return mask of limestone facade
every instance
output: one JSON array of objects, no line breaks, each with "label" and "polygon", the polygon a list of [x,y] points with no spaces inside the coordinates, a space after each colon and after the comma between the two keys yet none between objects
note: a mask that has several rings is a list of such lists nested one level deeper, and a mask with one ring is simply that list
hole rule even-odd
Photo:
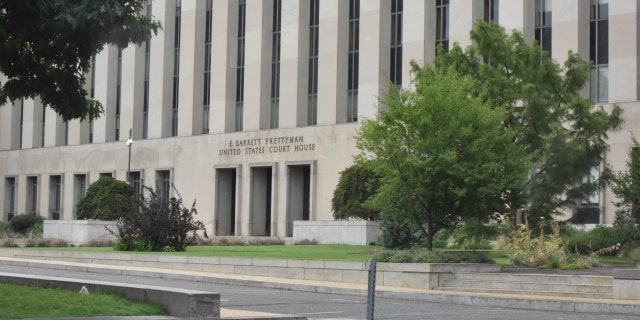
[{"label": "limestone facade", "polygon": [[[92,123],[76,121],[65,123],[37,99],[26,99],[0,108],[0,221],[7,221],[12,214],[35,213],[50,219],[75,219],[74,206],[88,185],[103,174],[148,185],[173,183],[187,203],[197,198],[198,217],[213,235],[293,236],[293,220],[333,220],[330,201],[341,170],[350,165],[357,150],[354,137],[362,120],[376,115],[378,97],[386,92],[393,56],[400,70],[397,84],[410,87],[410,60],[429,64],[435,57],[436,40],[467,45],[473,21],[485,17],[488,9],[498,14],[492,18],[509,30],[520,30],[530,42],[535,38],[538,5],[532,0],[318,0],[153,0],[149,12],[163,24],[163,29],[146,44],[124,48],[106,47],[96,56],[91,73],[87,75],[87,90],[105,106],[105,115]],[[598,7],[585,0],[543,0],[550,21],[551,57],[562,63],[570,49],[590,59],[590,15],[596,6],[607,20],[603,47],[607,52],[606,74],[598,84],[607,97],[600,102],[606,106],[616,103],[625,109],[625,128],[610,135],[611,148],[604,159],[615,169],[623,169],[640,114],[639,0],[601,2]],[[594,196],[591,204],[599,208],[598,223],[612,223],[614,216],[613,195],[608,190]],[[126,146],[131,129],[133,145]]]}]

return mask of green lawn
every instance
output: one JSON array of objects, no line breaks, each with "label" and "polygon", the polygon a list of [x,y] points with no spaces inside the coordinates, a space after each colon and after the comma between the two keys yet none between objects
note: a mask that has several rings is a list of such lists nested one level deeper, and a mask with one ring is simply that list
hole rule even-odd
[{"label": "green lawn", "polygon": [[[371,259],[376,252],[383,249],[383,247],[375,246],[333,245],[256,245],[252,246],[191,246],[184,252],[153,252],[151,254],[193,256],[206,256],[229,257],[250,258],[312,260],[347,261],[365,261]],[[110,247],[66,247],[64,248],[21,248],[31,250],[52,250],[109,253],[138,253],[142,254],[150,252],[128,252],[116,251]],[[634,261],[630,259],[607,256],[601,256],[597,258],[602,264],[626,266],[635,265]],[[504,267],[511,267],[506,254],[504,250],[491,250],[488,256]]]},{"label": "green lawn", "polygon": [[45,318],[59,318],[105,316],[130,316],[153,315],[164,315],[168,314],[162,308],[151,304],[133,302],[122,296],[113,294],[99,293],[81,294],[77,292],[57,289],[40,288],[28,286],[19,286],[0,282],[0,319]]}]

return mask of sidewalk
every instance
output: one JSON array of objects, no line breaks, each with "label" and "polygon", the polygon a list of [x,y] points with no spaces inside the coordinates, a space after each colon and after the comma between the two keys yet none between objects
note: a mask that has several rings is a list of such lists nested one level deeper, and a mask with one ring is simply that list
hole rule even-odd
[{"label": "sidewalk", "polygon": [[[367,285],[339,282],[317,281],[224,274],[156,268],[94,264],[75,262],[0,257],[0,264],[13,265],[86,272],[130,275],[205,282],[210,283],[229,284],[291,290],[366,296],[367,292]],[[404,299],[424,301],[450,303],[476,306],[569,312],[594,312],[610,314],[617,314],[640,315],[640,300],[595,299],[505,294],[475,293],[403,288],[390,286],[376,286],[376,297]],[[247,312],[239,310],[221,309],[222,319],[304,319],[293,317],[259,313]]]}]

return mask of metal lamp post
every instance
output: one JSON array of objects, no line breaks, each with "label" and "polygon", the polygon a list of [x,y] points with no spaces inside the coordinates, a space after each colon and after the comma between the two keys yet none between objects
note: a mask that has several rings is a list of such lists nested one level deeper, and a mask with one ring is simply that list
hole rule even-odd
[{"label": "metal lamp post", "polygon": [[132,129],[130,129],[129,133],[129,137],[127,141],[126,140],[126,145],[128,148],[128,162],[127,177],[127,181],[130,185],[131,183],[130,171],[131,157],[131,148],[133,143],[132,136]]}]

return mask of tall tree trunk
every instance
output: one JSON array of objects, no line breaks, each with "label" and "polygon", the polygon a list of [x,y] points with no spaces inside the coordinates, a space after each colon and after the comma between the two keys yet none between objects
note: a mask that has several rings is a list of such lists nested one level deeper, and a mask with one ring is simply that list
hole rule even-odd
[{"label": "tall tree trunk", "polygon": [[429,252],[433,251],[433,245],[434,229],[433,220],[431,214],[431,212],[426,212],[426,247]]}]

